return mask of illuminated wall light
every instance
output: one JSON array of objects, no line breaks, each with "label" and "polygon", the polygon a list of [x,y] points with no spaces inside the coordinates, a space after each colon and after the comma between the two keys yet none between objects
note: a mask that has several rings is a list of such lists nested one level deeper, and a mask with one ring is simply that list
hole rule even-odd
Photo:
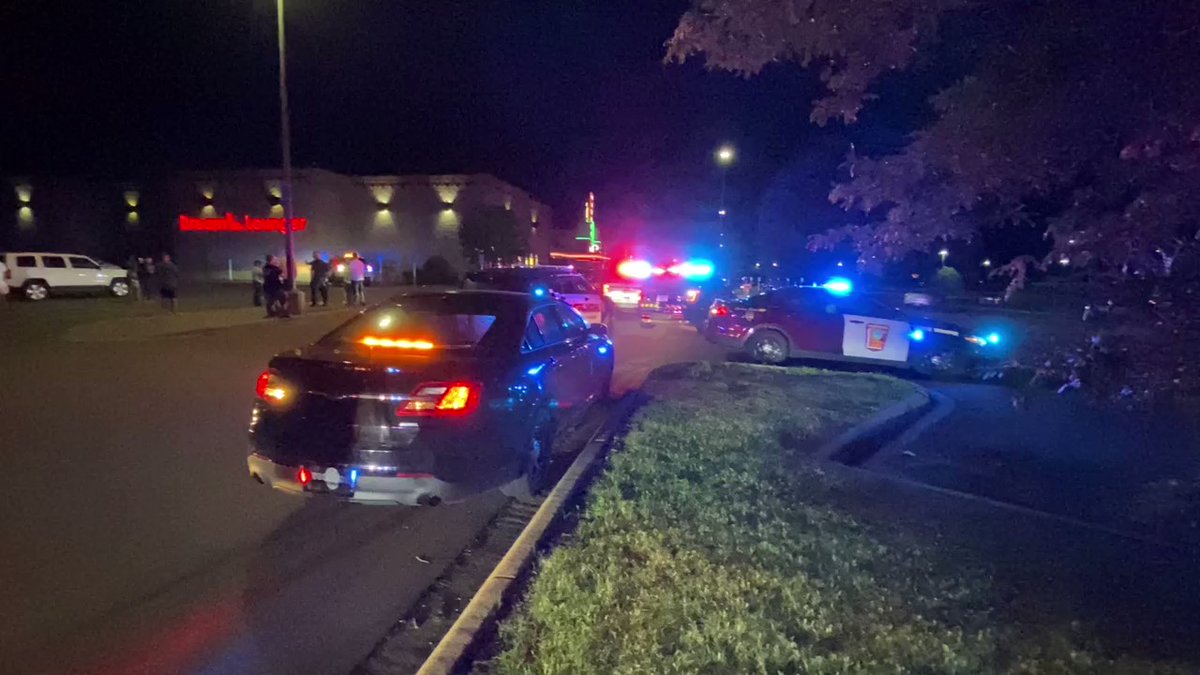
[{"label": "illuminated wall light", "polygon": [[282,186],[281,182],[272,180],[265,183],[265,186],[270,197],[278,200],[282,200]]},{"label": "illuminated wall light", "polygon": [[375,200],[381,209],[387,208],[391,203],[394,196],[395,188],[393,185],[371,185],[369,188]]},{"label": "illuminated wall light", "polygon": [[451,208],[447,207],[440,212],[437,219],[437,228],[441,234],[447,234],[451,235],[456,234],[461,222],[458,213]]},{"label": "illuminated wall light", "polygon": [[135,226],[139,224],[140,218],[138,212],[130,210],[126,215],[126,221],[127,225],[131,226]]},{"label": "illuminated wall light", "polygon": [[434,186],[437,193],[443,203],[448,206],[453,205],[457,198],[461,189],[461,185],[447,184],[440,184]]},{"label": "illuminated wall light", "polygon": [[204,199],[210,202],[214,200],[215,196],[215,188],[211,185],[205,184],[201,184],[197,186]]},{"label": "illuminated wall light", "polygon": [[211,203],[202,207],[200,211],[201,217],[206,218],[213,218],[217,216],[217,212],[215,208]]},{"label": "illuminated wall light", "polygon": [[28,206],[22,206],[17,211],[18,226],[22,229],[28,229],[34,226],[34,216],[32,208]]},{"label": "illuminated wall light", "polygon": [[375,213],[373,223],[375,227],[391,227],[396,225],[393,213],[385,208]]},{"label": "illuminated wall light", "polygon": [[504,200],[504,206],[506,210],[512,210],[513,197],[507,195]]},{"label": "illuminated wall light", "polygon": [[20,184],[15,186],[15,190],[18,202],[24,205],[28,205],[31,201],[33,187],[27,184]]},{"label": "illuminated wall light", "polygon": [[538,223],[539,214],[537,208],[532,208],[530,214],[530,219],[532,223]]},{"label": "illuminated wall light", "polygon": [[[273,204],[270,208],[269,213],[271,218],[284,218],[284,209],[282,204]],[[205,208],[211,208],[210,206]]]},{"label": "illuminated wall light", "polygon": [[137,208],[140,197],[138,190],[126,190],[123,195],[124,200],[127,206],[131,209]]}]

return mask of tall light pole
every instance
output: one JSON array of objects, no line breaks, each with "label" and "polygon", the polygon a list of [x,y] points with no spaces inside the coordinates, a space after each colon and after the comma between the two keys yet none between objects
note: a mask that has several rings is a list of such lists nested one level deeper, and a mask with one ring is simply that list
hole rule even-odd
[{"label": "tall light pole", "polygon": [[292,179],[290,137],[290,118],[288,100],[286,64],[286,53],[284,0],[276,0],[279,64],[279,89],[281,124],[281,139],[283,178],[281,189],[281,199],[284,209],[284,227],[286,255],[286,271],[289,293],[289,310],[297,312],[303,303],[293,299],[296,293],[295,284],[297,273],[293,232],[293,220]]},{"label": "tall light pole", "polygon": [[719,229],[720,247],[724,249],[725,220],[727,216],[726,201],[726,180],[728,169],[736,159],[736,152],[731,144],[723,144],[717,148],[714,154],[715,160],[721,171],[721,182],[719,216]]}]

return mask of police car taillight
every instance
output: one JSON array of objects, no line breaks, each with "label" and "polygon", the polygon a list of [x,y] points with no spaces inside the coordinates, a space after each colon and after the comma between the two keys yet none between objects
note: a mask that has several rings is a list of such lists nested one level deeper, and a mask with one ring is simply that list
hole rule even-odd
[{"label": "police car taillight", "polygon": [[723,303],[718,303],[710,308],[710,315],[714,317],[726,317],[730,315],[729,308]]},{"label": "police car taillight", "polygon": [[468,415],[478,407],[482,389],[481,383],[473,382],[428,382],[418,386],[407,401],[396,409],[397,416],[432,416],[439,417]]}]

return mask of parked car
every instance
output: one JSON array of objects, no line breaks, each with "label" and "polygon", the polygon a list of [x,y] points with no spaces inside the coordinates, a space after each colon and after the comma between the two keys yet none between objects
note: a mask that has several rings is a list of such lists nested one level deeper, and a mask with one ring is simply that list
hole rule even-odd
[{"label": "parked car", "polygon": [[576,310],[591,324],[610,324],[614,307],[612,302],[584,277],[565,266],[534,266],[522,267],[494,268],[468,273],[463,286],[470,288],[478,288],[550,294],[564,301]]},{"label": "parked car", "polygon": [[61,253],[17,252],[2,254],[7,269],[5,273],[7,285],[15,292],[32,301],[44,300],[53,292],[67,291],[80,292],[106,292],[118,297],[128,296],[131,287],[126,270],[119,266],[99,261],[85,255]]},{"label": "parked car", "polygon": [[[349,275],[349,264],[358,255],[354,252],[347,252],[340,258],[336,258],[330,261],[330,268],[329,283],[333,286],[345,286]],[[366,265],[364,279],[364,286],[372,287],[375,274],[374,266],[364,261]]]},{"label": "parked car", "polygon": [[356,502],[430,505],[459,499],[496,487],[512,496],[528,496],[542,489],[556,433],[578,422],[590,404],[608,395],[615,356],[604,326],[589,326],[569,306],[553,298],[503,291],[412,291],[359,314],[312,345],[275,356],[258,379],[250,432],[249,473],[258,481],[287,492]]},{"label": "parked car", "polygon": [[804,358],[858,362],[904,367],[926,373],[961,374],[978,362],[992,357],[1000,338],[998,334],[975,335],[954,324],[908,315],[869,298],[851,293],[848,281],[824,287],[792,287],[773,290],[741,300],[713,302],[703,333],[709,341],[742,352],[760,362],[778,364],[789,358]]}]

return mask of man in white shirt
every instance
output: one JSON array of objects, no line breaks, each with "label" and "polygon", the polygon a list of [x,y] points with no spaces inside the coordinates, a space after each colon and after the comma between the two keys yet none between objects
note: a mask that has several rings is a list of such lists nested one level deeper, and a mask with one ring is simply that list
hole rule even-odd
[{"label": "man in white shirt", "polygon": [[347,289],[347,305],[351,305],[356,304],[366,306],[364,286],[367,264],[361,257],[356,255],[348,264],[348,271],[349,277]]}]

